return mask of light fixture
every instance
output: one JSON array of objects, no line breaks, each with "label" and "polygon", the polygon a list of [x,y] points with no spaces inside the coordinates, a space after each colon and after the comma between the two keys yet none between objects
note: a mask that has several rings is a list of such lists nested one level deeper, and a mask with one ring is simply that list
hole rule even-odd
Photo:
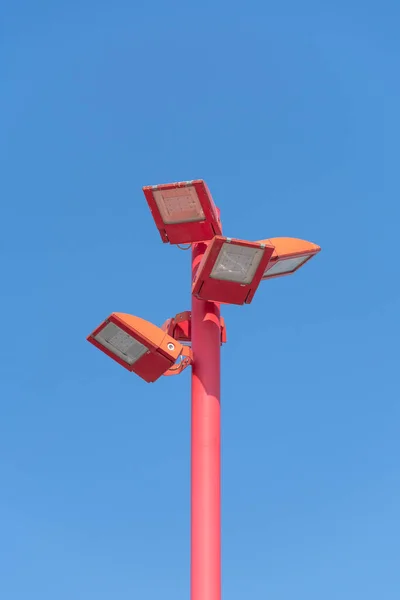
[{"label": "light fixture", "polygon": [[264,242],[251,242],[218,236],[216,236],[209,244],[195,276],[192,292],[195,296],[201,299],[230,304],[247,304],[251,302],[267,266],[274,249],[271,244]]},{"label": "light fixture", "polygon": [[[253,242],[223,237],[219,213],[203,179],[178,183],[144,187],[143,190],[162,240],[166,243],[191,245],[192,279],[191,310],[187,310],[167,319],[161,328],[131,315],[114,313],[99,326],[88,338],[91,343],[120,364],[149,382],[153,382],[162,375],[176,375],[193,363],[191,394],[191,558],[191,599],[221,599],[221,466],[220,443],[221,421],[220,382],[220,346],[227,340],[225,323],[220,313],[220,304],[243,304],[251,302],[262,279],[267,279],[293,273],[320,251],[320,247],[312,243],[292,238],[276,238]],[[263,338],[258,346],[267,363],[268,353]],[[272,305],[265,311],[265,318],[274,318],[274,309]],[[157,301],[161,301],[166,294],[166,289],[156,292]],[[244,350],[239,345],[236,350],[239,360]],[[175,276],[175,265],[170,264],[170,274]],[[248,203],[243,209],[251,211],[254,207]],[[256,348],[250,345],[246,352],[255,352]],[[244,373],[248,379],[253,373]]]},{"label": "light fixture", "polygon": [[121,313],[112,313],[87,339],[91,343],[121,365],[130,371],[135,373],[148,382],[154,382],[169,370],[181,355],[189,356],[187,352],[183,346],[159,327],[143,319],[132,315]]},{"label": "light fixture", "polygon": [[180,244],[209,240],[222,233],[219,212],[203,179],[183,182],[143,187],[143,191],[162,239],[163,243]]},{"label": "light fixture", "polygon": [[268,279],[291,274],[295,272],[320,251],[320,247],[314,243],[294,238],[272,238],[263,241],[274,246],[274,251],[263,275],[262,279]]}]

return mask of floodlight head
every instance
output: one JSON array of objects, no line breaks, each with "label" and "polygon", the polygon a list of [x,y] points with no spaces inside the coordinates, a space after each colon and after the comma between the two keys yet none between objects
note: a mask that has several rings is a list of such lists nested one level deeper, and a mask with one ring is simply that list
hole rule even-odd
[{"label": "floodlight head", "polygon": [[192,290],[193,295],[201,299],[229,304],[247,304],[251,302],[261,280],[274,249],[271,244],[264,242],[251,242],[219,236],[216,236],[209,244],[194,278]]},{"label": "floodlight head", "polygon": [[219,213],[206,184],[202,179],[191,181],[143,187],[143,191],[162,239],[164,243],[178,244],[191,243],[212,239],[216,235],[220,235],[222,231]]},{"label": "floodlight head", "polygon": [[262,277],[263,280],[291,274],[295,272],[307,262],[321,250],[319,246],[310,242],[294,238],[273,238],[263,241],[274,246],[274,251]]},{"label": "floodlight head", "polygon": [[183,346],[159,327],[138,317],[122,313],[113,313],[87,337],[88,341],[128,370],[135,373],[148,382],[154,382],[171,368],[183,351]]}]

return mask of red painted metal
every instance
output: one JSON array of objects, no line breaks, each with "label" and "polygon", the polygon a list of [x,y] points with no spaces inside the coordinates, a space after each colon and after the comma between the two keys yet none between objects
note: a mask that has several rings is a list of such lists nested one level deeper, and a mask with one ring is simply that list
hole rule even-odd
[{"label": "red painted metal", "polygon": [[[174,365],[178,358],[183,352],[184,348],[180,343],[175,340],[164,330],[145,320],[135,316],[123,313],[113,313],[87,337],[88,341],[108,356],[128,370],[135,373],[146,381],[152,383],[162,376],[166,371]],[[96,340],[95,337],[108,323],[112,323],[120,329],[145,346],[149,349],[144,355],[131,365],[126,362]],[[170,347],[171,342],[174,347],[172,350]]]},{"label": "red painted metal", "polygon": [[168,369],[163,375],[166,376],[173,376],[178,375],[189,366],[193,363],[193,357],[191,348],[187,346],[183,346],[180,358],[181,360]]},{"label": "red painted metal", "polygon": [[[181,343],[191,343],[192,339],[191,334],[191,311],[185,311],[176,315],[176,316],[165,321],[161,328],[166,333]],[[224,318],[220,316],[221,338],[221,344],[226,343],[227,339],[226,327]]]},{"label": "red painted metal", "polygon": [[[164,243],[178,244],[197,242],[201,240],[210,240],[216,235],[220,235],[222,231],[218,208],[215,205],[207,185],[203,180],[194,180],[190,181],[143,187],[143,191],[154,219],[156,225],[159,231],[161,238]],[[177,223],[165,223],[155,200],[153,193],[155,191],[180,189],[188,186],[193,187],[195,190],[204,214],[204,219],[200,221],[196,221]]]},{"label": "red painted metal", "polygon": [[191,315],[190,311],[184,311],[184,312],[177,314],[174,319],[175,325],[173,337],[180,342],[191,342]]},{"label": "red painted metal", "polygon": [[221,303],[242,305],[251,303],[257,290],[274,249],[272,245],[265,242],[250,242],[243,240],[233,239],[229,239],[230,244],[247,248],[251,248],[257,250],[261,249],[263,253],[253,278],[251,282],[246,284],[238,282],[213,278],[211,277],[211,273],[223,246],[228,242],[228,238],[221,236],[215,236],[207,246],[204,258],[192,282],[192,293],[197,297],[204,300],[210,300]]},{"label": "red painted metal", "polygon": [[[221,528],[220,505],[220,360],[221,332],[220,309],[219,304],[192,297],[191,330],[193,355],[192,378],[192,419],[191,434],[192,438],[191,475],[191,600],[221,600]],[[192,274],[194,278],[207,246],[204,242],[193,245],[192,266]]]},{"label": "red painted metal", "polygon": [[[273,244],[274,250],[269,263],[262,279],[265,280],[289,275],[294,273],[302,267],[314,256],[320,252],[321,248],[317,244],[296,238],[280,237],[259,241],[263,243]],[[269,270],[279,261],[297,257],[302,257],[305,256],[305,260],[292,270],[276,274],[269,274]]]}]

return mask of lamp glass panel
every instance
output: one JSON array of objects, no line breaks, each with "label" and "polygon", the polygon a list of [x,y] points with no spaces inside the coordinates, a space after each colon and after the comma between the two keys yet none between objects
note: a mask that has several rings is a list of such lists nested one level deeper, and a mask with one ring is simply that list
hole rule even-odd
[{"label": "lamp glass panel", "polygon": [[304,256],[299,256],[297,257],[278,260],[273,264],[267,267],[263,277],[265,278],[271,276],[283,274],[289,274],[293,272],[309,259],[309,255]]},{"label": "lamp glass panel", "polygon": [[224,243],[210,275],[211,278],[236,282],[243,284],[247,284],[251,283],[261,260],[265,250],[262,248],[254,248],[237,245],[233,243]]},{"label": "lamp glass panel", "polygon": [[177,224],[181,223],[202,221],[206,218],[203,209],[194,186],[187,186],[183,187],[164,190],[153,190],[153,196],[157,205],[164,223],[167,224]]},{"label": "lamp glass panel", "polygon": [[108,323],[95,337],[96,341],[130,365],[134,364],[137,361],[148,351],[148,348],[131,336],[118,327],[113,323]]}]

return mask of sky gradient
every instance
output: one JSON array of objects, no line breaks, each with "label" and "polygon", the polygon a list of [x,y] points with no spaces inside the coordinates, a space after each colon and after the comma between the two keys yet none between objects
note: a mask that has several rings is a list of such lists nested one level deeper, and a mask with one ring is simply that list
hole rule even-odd
[{"label": "sky gradient", "polygon": [[18,0],[0,7],[1,89],[0,99],[1,305],[3,318],[0,360],[0,597],[6,600],[183,600],[189,598],[190,373],[148,385],[87,344],[85,337],[112,311],[128,312],[158,323],[190,307],[190,255],[161,243],[140,187],[144,185],[205,178],[222,215],[225,235],[252,240],[281,236],[305,238],[322,246],[322,252],[294,276],[263,283],[250,306],[224,308],[228,339],[222,355],[223,591],[224,599],[323,600],[398,600],[400,585],[399,354],[399,296],[397,242],[399,222],[400,54],[398,2],[327,1],[271,2],[133,3],[126,0],[53,2]]}]

